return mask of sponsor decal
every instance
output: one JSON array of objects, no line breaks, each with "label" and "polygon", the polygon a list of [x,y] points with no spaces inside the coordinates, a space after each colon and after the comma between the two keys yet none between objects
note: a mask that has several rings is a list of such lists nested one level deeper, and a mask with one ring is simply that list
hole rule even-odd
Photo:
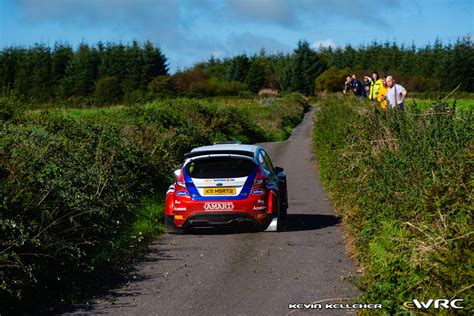
[{"label": "sponsor decal", "polygon": [[181,215],[175,215],[174,218],[178,220],[182,220],[183,218],[183,216]]},{"label": "sponsor decal", "polygon": [[178,200],[176,200],[175,199],[174,204],[180,204],[182,203]]},{"label": "sponsor decal", "polygon": [[204,210],[209,211],[231,211],[234,209],[234,205],[233,202],[205,202],[203,208],[204,206]]},{"label": "sponsor decal", "polygon": [[459,304],[463,302],[463,299],[429,299],[429,300],[425,302],[417,299],[413,299],[413,301],[409,302],[404,302],[403,305],[405,308],[410,310],[413,309],[427,309],[431,307],[438,309],[442,308],[447,309],[461,309],[465,308]]},{"label": "sponsor decal", "polygon": [[176,195],[179,196],[185,196],[189,194],[188,191],[176,191]]},{"label": "sponsor decal", "polygon": [[186,211],[187,210],[186,207],[175,207],[174,210],[177,211]]},{"label": "sponsor decal", "polygon": [[257,202],[259,204],[265,204],[265,201],[261,199],[258,199]]},{"label": "sponsor decal", "polygon": [[259,211],[264,210],[268,207],[266,206],[254,206],[253,209],[255,211]]},{"label": "sponsor decal", "polygon": [[214,182],[234,182],[235,180],[236,179],[228,178],[223,178],[221,179],[213,179]]},{"label": "sponsor decal", "polygon": [[262,189],[255,189],[251,191],[252,194],[259,195],[264,194],[264,190]]}]

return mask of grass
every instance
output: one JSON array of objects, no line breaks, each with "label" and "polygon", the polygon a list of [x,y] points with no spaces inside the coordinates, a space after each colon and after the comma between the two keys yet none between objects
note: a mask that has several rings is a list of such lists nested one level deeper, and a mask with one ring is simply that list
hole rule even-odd
[{"label": "grass", "polygon": [[[429,99],[407,98],[407,102],[406,100],[407,105],[414,106],[418,107],[419,109],[424,110],[430,107],[430,106],[439,102],[439,100],[431,99],[430,99]],[[470,108],[474,108],[474,99],[446,99],[448,100],[444,100],[449,104],[455,104],[458,109],[462,111],[467,109]]]}]

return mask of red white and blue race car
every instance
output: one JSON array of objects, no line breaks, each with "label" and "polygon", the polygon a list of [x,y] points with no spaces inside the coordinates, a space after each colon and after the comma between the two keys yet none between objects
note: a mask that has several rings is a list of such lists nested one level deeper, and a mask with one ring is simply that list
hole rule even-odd
[{"label": "red white and blue race car", "polygon": [[270,158],[262,147],[251,145],[243,145],[236,143],[222,143],[214,145],[196,148],[185,155],[185,161],[181,169],[175,171],[176,182],[169,187],[166,197],[165,210],[165,221],[168,232],[172,233],[185,231],[194,228],[211,227],[234,224],[249,224],[260,230],[273,231],[285,231],[288,204],[286,176],[283,169],[272,165]]}]

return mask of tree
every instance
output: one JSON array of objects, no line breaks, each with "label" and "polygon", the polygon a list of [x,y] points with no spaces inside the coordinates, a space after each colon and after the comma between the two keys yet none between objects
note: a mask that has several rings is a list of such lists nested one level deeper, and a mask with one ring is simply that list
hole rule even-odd
[{"label": "tree", "polygon": [[18,63],[17,58],[18,54],[17,53],[18,49],[13,48],[9,48],[4,50],[0,52],[0,89],[4,91],[12,89],[15,81],[17,64]]},{"label": "tree", "polygon": [[52,52],[51,61],[51,81],[53,94],[57,97],[60,86],[61,79],[66,75],[66,71],[70,64],[72,60],[74,54],[72,48],[68,45],[63,44],[59,43],[56,43],[54,48]]},{"label": "tree", "polygon": [[164,55],[159,48],[155,48],[151,42],[147,41],[144,46],[143,51],[143,76],[142,78],[143,86],[145,86],[157,76],[168,75],[168,68],[167,59]]},{"label": "tree", "polygon": [[474,47],[473,43],[469,37],[467,37],[457,41],[451,53],[447,56],[443,71],[444,74],[443,79],[443,87],[448,90],[454,89],[461,83],[461,90],[472,92],[474,92]]},{"label": "tree", "polygon": [[314,90],[314,83],[317,76],[324,71],[327,67],[314,51],[311,50],[307,41],[299,41],[298,46],[294,51],[291,61],[288,66],[291,77],[291,81],[288,90],[300,92],[307,95],[313,94]]},{"label": "tree", "polygon": [[247,74],[246,81],[245,81],[247,85],[249,90],[255,93],[257,93],[260,89],[264,87],[266,70],[262,58],[256,58],[252,63]]},{"label": "tree", "polygon": [[144,71],[143,70],[143,53],[137,41],[133,41],[132,46],[128,46],[125,50],[124,75],[122,82],[122,87],[125,95],[128,96],[133,92],[139,90],[144,91],[146,87],[145,83],[142,79]]},{"label": "tree", "polygon": [[29,74],[31,87],[29,96],[36,100],[43,102],[49,99],[53,94],[51,82],[51,52],[49,48],[43,45],[35,45],[33,49],[29,50],[31,56],[30,57],[31,66],[29,67],[31,72]]},{"label": "tree", "polygon": [[72,96],[83,96],[81,97],[89,96],[94,92],[95,86],[95,82],[97,78],[99,59],[98,50],[91,48],[88,45],[83,43],[79,47],[78,51],[74,54],[73,58],[66,71],[65,77],[61,81],[60,91],[59,95],[64,98]]},{"label": "tree", "polygon": [[112,104],[120,102],[122,98],[122,90],[120,86],[118,78],[113,76],[108,76],[98,80],[95,87],[94,97],[99,104]]},{"label": "tree", "polygon": [[244,83],[247,77],[248,72],[250,67],[250,62],[248,57],[244,53],[243,55],[239,55],[233,58],[227,63],[225,79],[227,81],[236,81]]}]

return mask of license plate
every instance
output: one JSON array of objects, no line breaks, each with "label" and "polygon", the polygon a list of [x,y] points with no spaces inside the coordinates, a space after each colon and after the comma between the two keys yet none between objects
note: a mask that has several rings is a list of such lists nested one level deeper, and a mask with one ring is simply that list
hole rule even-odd
[{"label": "license plate", "polygon": [[210,188],[204,188],[204,195],[235,195],[236,193],[236,188],[229,188],[217,187],[214,187]]}]

